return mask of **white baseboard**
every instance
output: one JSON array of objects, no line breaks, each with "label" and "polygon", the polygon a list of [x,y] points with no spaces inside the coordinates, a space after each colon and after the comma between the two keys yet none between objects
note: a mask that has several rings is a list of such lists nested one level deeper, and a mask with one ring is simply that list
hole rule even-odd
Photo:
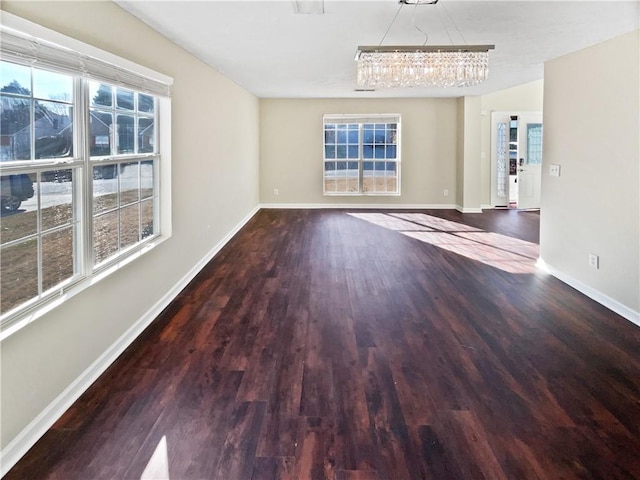
[{"label": "white baseboard", "polygon": [[545,262],[542,258],[538,258],[538,265],[563,282],[604,306],[638,326],[640,326],[640,312],[634,310],[589,286],[574,278],[551,266]]},{"label": "white baseboard", "polygon": [[64,413],[99,377],[173,300],[202,269],[261,208],[256,206],[217,244],[194,266],[154,305],[133,325],[121,336],[35,418],[0,452],[0,478],[9,471]]},{"label": "white baseboard", "polygon": [[451,204],[358,204],[354,203],[344,204],[306,204],[272,203],[264,203],[259,206],[265,209],[404,209],[411,210],[434,209],[455,209],[457,205]]},{"label": "white baseboard", "polygon": [[482,208],[476,207],[471,208],[467,207],[463,207],[456,204],[455,209],[458,211],[462,213],[483,213],[483,212]]}]

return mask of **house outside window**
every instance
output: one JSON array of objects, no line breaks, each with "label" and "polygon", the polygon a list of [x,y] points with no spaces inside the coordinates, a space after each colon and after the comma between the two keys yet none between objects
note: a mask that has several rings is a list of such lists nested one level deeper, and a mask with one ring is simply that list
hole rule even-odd
[{"label": "house outside window", "polygon": [[400,195],[400,115],[381,114],[380,115],[325,115],[323,119],[323,191],[325,195]]}]

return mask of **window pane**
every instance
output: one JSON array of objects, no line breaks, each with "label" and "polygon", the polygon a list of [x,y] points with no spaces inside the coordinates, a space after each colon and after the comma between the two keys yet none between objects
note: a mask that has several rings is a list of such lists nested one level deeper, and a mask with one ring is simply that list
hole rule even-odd
[{"label": "window pane", "polygon": [[347,158],[347,149],[346,145],[338,145],[336,151],[336,157],[340,159]]},{"label": "window pane", "polygon": [[335,126],[325,126],[325,143],[330,144],[336,143],[336,139]]},{"label": "window pane", "polygon": [[389,172],[396,172],[396,162],[386,162],[386,171]]},{"label": "window pane", "polygon": [[380,172],[384,172],[385,170],[385,162],[375,162],[375,164],[374,168],[377,173],[375,174],[380,174]]},{"label": "window pane", "polygon": [[150,199],[141,203],[141,239],[143,239],[153,235],[154,234],[153,215],[153,201]]},{"label": "window pane", "polygon": [[351,129],[350,127],[348,134],[348,143],[353,144],[358,144],[359,142],[359,131],[356,127],[356,129]]},{"label": "window pane", "polygon": [[338,178],[335,180],[336,190],[338,192],[347,192],[347,186],[348,182],[346,178],[342,177],[343,178]]},{"label": "window pane", "polygon": [[527,152],[526,163],[529,165],[540,165],[542,162],[542,124],[538,123],[527,124]]},{"label": "window pane", "polygon": [[337,136],[337,143],[340,144],[346,144],[347,142],[347,138],[346,125],[338,125]]},{"label": "window pane", "polygon": [[372,177],[370,173],[369,174],[365,174],[363,177],[363,192],[372,192],[374,189],[374,180],[376,180]]},{"label": "window pane", "polygon": [[118,212],[114,211],[94,218],[93,226],[94,248],[95,262],[99,263],[116,253],[118,250]]},{"label": "window pane", "polygon": [[90,153],[91,156],[102,156],[111,155],[111,137],[113,126],[113,114],[97,111],[92,109],[90,113],[89,135]]},{"label": "window pane", "polygon": [[0,251],[0,269],[3,273],[0,276],[0,289],[3,293],[0,297],[0,311],[3,313],[38,295],[37,241],[34,238],[33,239],[4,248]]},{"label": "window pane", "polygon": [[73,78],[67,75],[41,70],[33,69],[33,81],[34,97],[44,99],[55,100],[68,103],[73,102]]},{"label": "window pane", "polygon": [[117,133],[118,137],[117,141],[118,149],[118,153],[121,154],[134,153],[134,117],[129,115],[117,115]]},{"label": "window pane", "polygon": [[93,167],[93,213],[95,214],[116,208],[118,205],[118,190],[117,165],[101,165]]},{"label": "window pane", "polygon": [[325,178],[324,182],[325,186],[325,192],[336,192],[337,184],[337,183],[336,179],[332,178]]},{"label": "window pane", "polygon": [[376,128],[375,133],[375,142],[376,144],[385,143],[386,134],[385,129],[380,129]]},{"label": "window pane", "polygon": [[336,169],[336,162],[325,162],[325,172],[334,172]]},{"label": "window pane", "polygon": [[386,136],[386,143],[391,144],[396,144],[397,132],[395,129],[387,129]]},{"label": "window pane", "polygon": [[4,96],[0,96],[0,161],[21,160],[27,160],[31,159],[31,142],[30,123],[31,119],[30,106],[31,100],[13,98]]},{"label": "window pane", "polygon": [[31,71],[29,67],[24,66],[2,61],[4,62],[0,62],[0,92],[2,92],[30,96],[31,90]]},{"label": "window pane", "polygon": [[72,156],[73,142],[72,107],[61,103],[41,101],[36,101],[34,109],[35,123],[34,122],[35,134],[35,159],[50,158],[62,158]]},{"label": "window pane", "polygon": [[386,158],[396,158],[397,150],[397,149],[396,145],[387,145],[386,150]]},{"label": "window pane", "polygon": [[124,248],[138,242],[140,237],[140,204],[137,203],[121,209],[120,214],[120,234],[121,236],[120,241],[121,243],[120,248]]},{"label": "window pane", "polygon": [[335,145],[328,145],[326,146],[325,147],[325,158],[335,158],[336,154],[336,149]]},{"label": "window pane", "polygon": [[337,163],[336,161],[336,168],[340,173],[338,174],[342,175],[346,173],[345,172],[347,169],[347,162],[342,161],[338,161]]},{"label": "window pane", "polygon": [[118,109],[134,110],[134,92],[130,90],[120,88],[116,88],[116,105]]},{"label": "window pane", "polygon": [[37,220],[35,211],[36,207],[36,203],[34,183],[31,175],[24,174],[19,174],[7,175],[0,177],[0,191],[2,214],[0,236],[3,243],[23,237],[32,234],[36,232]]},{"label": "window pane", "polygon": [[373,145],[363,145],[363,158],[373,158]]},{"label": "window pane", "polygon": [[385,158],[385,149],[384,145],[376,145],[375,148],[375,157],[376,159],[380,159]]},{"label": "window pane", "polygon": [[348,169],[351,171],[356,171],[357,174],[358,170],[358,162],[348,162]]},{"label": "window pane", "polygon": [[90,82],[90,92],[91,106],[104,106],[111,107],[113,103],[113,88],[109,85],[104,84],[96,82]]},{"label": "window pane", "polygon": [[358,145],[349,145],[348,148],[348,158],[358,158],[359,154],[359,149]]},{"label": "window pane", "polygon": [[139,162],[123,163],[119,167],[120,195],[120,206],[139,201]]},{"label": "window pane", "polygon": [[140,184],[141,192],[141,199],[152,197],[153,196],[154,180],[154,174],[153,170],[154,166],[152,160],[141,162],[141,186]]},{"label": "window pane", "polygon": [[363,170],[368,171],[372,171],[373,169],[373,162],[369,161],[365,161],[367,162],[363,162]]},{"label": "window pane", "polygon": [[154,151],[154,122],[153,118],[144,118],[142,117],[138,119],[138,153],[150,153]]},{"label": "window pane", "polygon": [[365,128],[363,131],[363,143],[370,144],[374,143],[374,131],[371,129]]},{"label": "window pane", "polygon": [[43,231],[56,227],[71,223],[73,219],[72,200],[73,186],[71,169],[58,170],[43,172],[41,176],[40,188],[41,210],[41,227]]},{"label": "window pane", "polygon": [[140,93],[138,96],[138,111],[143,112],[154,112],[154,97]]},{"label": "window pane", "polygon": [[73,227],[63,229],[42,236],[43,290],[47,290],[72,277],[74,273],[73,250]]}]

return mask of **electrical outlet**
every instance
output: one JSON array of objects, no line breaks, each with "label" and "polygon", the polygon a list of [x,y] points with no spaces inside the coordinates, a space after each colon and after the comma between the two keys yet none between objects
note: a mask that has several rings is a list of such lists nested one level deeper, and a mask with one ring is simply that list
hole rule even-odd
[{"label": "electrical outlet", "polygon": [[589,266],[595,269],[599,269],[599,256],[594,254],[590,253],[588,257],[588,262]]},{"label": "electrical outlet", "polygon": [[274,196],[278,196],[279,194],[279,190],[276,188],[274,188],[273,192]]},{"label": "electrical outlet", "polygon": [[549,175],[555,177],[559,177],[560,175],[560,165],[555,164],[551,164],[549,167]]},{"label": "electrical outlet", "polygon": [[449,195],[449,191],[448,189],[444,189],[443,194],[445,195],[443,196],[447,196]]}]

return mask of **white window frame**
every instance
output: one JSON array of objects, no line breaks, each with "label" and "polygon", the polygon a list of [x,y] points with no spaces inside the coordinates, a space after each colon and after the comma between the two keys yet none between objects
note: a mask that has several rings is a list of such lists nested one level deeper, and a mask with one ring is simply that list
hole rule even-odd
[{"label": "white window frame", "polygon": [[[401,114],[324,114],[323,118],[322,139],[322,167],[323,195],[328,196],[401,196]],[[396,191],[386,191],[364,190],[365,171],[363,166],[365,162],[374,162],[378,161],[391,162],[387,159],[364,158],[364,144],[363,125],[368,124],[382,124],[396,123],[396,158],[392,161],[395,165],[396,171]],[[358,158],[326,158],[325,128],[327,124],[358,124]],[[339,162],[358,163],[358,191],[327,191],[326,186],[326,162]],[[375,176],[375,166],[373,171]]]},{"label": "white window frame", "polygon": [[[75,228],[74,259],[76,266],[74,276],[38,298],[27,301],[7,312],[2,312],[0,319],[0,341],[95,283],[118,270],[171,237],[171,102],[170,93],[172,78],[3,11],[0,33],[6,41],[2,42],[0,56],[3,60],[30,65],[41,69],[74,75],[74,158],[33,161],[27,166],[13,167],[9,165],[0,165],[5,174],[24,170],[39,171],[73,168],[82,173],[74,182],[74,221],[83,222]],[[88,89],[89,79],[127,88],[154,96],[156,112],[155,133],[156,152],[148,154],[102,156],[98,161],[122,162],[128,159],[137,161],[158,158],[154,172],[154,234],[98,264],[94,263],[92,235],[92,170],[97,161],[89,157],[88,141],[79,141],[78,131],[88,134],[89,106]]]}]

